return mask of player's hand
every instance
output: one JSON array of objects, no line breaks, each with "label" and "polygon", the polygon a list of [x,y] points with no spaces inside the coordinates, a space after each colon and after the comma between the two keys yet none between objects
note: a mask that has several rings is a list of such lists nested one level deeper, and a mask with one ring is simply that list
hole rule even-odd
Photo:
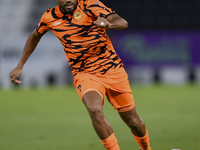
[{"label": "player's hand", "polygon": [[93,22],[93,25],[94,23],[97,27],[102,28],[109,29],[110,28],[110,24],[107,19],[106,19],[103,17],[98,17],[96,21]]},{"label": "player's hand", "polygon": [[12,71],[10,72],[11,82],[12,84],[14,82],[20,84],[23,82],[17,79],[21,74],[22,73],[22,69],[17,67]]}]

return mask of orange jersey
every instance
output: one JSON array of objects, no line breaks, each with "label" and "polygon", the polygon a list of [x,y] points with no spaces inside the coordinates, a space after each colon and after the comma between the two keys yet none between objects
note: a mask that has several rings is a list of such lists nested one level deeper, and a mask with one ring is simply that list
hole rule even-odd
[{"label": "orange jersey", "polygon": [[99,28],[92,23],[99,17],[106,17],[112,14],[116,13],[98,0],[79,0],[76,8],[72,14],[65,14],[61,11],[59,6],[55,7],[56,8],[51,8],[46,11],[41,18],[40,22],[37,27],[37,31],[39,34],[43,34],[50,30],[56,35],[62,44],[65,52],[65,55],[71,67],[72,74],[75,76],[76,74],[81,72],[94,74],[98,73],[103,75],[108,71],[112,69],[119,68],[122,66],[122,61],[117,55],[114,49],[110,40],[106,34],[105,29]]}]

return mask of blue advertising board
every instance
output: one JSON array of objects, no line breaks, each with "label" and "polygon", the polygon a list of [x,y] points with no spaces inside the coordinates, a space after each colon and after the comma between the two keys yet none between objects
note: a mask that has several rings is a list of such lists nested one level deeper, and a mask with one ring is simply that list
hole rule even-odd
[{"label": "blue advertising board", "polygon": [[200,32],[190,31],[172,31],[166,32],[168,31],[158,32],[160,31],[155,32],[151,31],[147,32],[139,32],[128,31],[124,32],[116,32],[110,36],[116,51],[126,67],[135,66],[139,66],[143,65],[146,66],[159,67],[173,65],[182,65],[186,66],[193,67],[200,64]]}]

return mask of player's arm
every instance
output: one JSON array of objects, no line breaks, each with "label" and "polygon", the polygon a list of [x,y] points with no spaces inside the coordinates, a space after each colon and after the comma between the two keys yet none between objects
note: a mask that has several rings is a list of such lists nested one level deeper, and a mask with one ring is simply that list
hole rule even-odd
[{"label": "player's arm", "polygon": [[18,80],[17,78],[21,75],[23,67],[26,62],[35,49],[42,36],[43,35],[39,34],[35,29],[30,35],[27,40],[25,45],[23,53],[21,57],[20,61],[17,66],[14,70],[10,72],[11,81],[12,83],[15,82],[19,84],[21,84],[22,81]]},{"label": "player's arm", "polygon": [[96,21],[92,22],[95,24],[99,27],[101,28],[112,29],[118,30],[122,30],[128,27],[128,22],[117,14],[112,14],[110,15],[106,18],[102,17],[98,17]]}]

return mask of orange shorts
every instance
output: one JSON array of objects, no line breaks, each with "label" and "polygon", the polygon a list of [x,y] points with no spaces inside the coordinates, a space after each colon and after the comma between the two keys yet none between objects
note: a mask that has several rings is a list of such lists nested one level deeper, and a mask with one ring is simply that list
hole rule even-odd
[{"label": "orange shorts", "polygon": [[74,78],[74,85],[76,88],[78,94],[81,99],[84,94],[89,91],[94,91],[98,92],[101,96],[103,101],[102,106],[104,103],[104,98],[106,94],[108,100],[112,105],[118,112],[123,112],[128,111],[134,108],[135,106],[134,98],[133,98],[131,89],[129,84],[128,77],[128,76],[123,67],[122,67],[118,69],[114,69],[111,71],[106,73],[106,75],[93,75],[89,73],[81,73],[77,74]]}]

